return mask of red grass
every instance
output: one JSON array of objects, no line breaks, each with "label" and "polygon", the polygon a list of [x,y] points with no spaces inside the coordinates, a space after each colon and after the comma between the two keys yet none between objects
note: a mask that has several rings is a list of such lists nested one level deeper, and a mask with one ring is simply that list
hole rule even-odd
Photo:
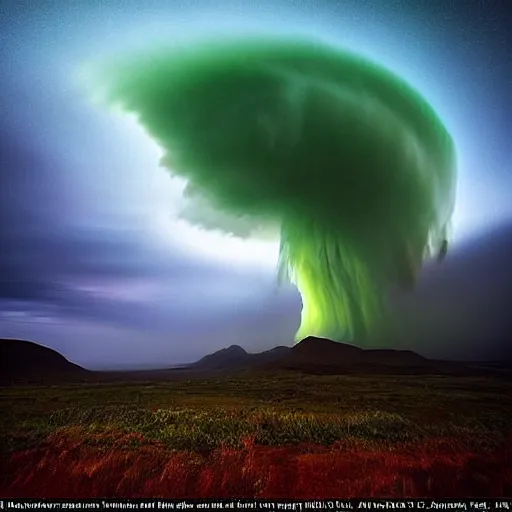
[{"label": "red grass", "polygon": [[0,497],[78,498],[83,497],[166,497],[173,498],[228,497],[295,498],[363,497],[446,497],[501,496],[512,495],[512,442],[498,452],[476,453],[460,450],[451,439],[431,440],[420,445],[403,444],[387,450],[366,448],[353,442],[327,447],[308,445],[281,447],[266,447],[257,445],[249,438],[242,450],[223,448],[206,455],[183,452],[171,452],[161,443],[145,441],[140,435],[111,432],[107,434],[86,434],[78,429],[69,429],[64,433],[51,435],[40,448],[13,453],[4,472],[6,476],[0,484]]}]

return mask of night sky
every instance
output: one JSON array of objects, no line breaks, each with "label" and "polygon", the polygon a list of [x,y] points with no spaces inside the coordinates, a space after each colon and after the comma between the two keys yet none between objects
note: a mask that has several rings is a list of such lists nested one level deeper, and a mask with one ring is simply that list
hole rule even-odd
[{"label": "night sky", "polygon": [[99,57],[128,53],[161,41],[182,41],[207,35],[253,33],[307,35],[365,55],[401,75],[419,90],[437,111],[454,138],[457,150],[459,179],[451,252],[442,265],[428,264],[417,290],[395,298],[395,311],[402,333],[395,346],[408,346],[427,356],[467,359],[501,359],[510,356],[512,262],[512,3],[508,0],[402,0],[206,2],[93,0],[44,1],[7,0],[0,3],[0,337],[29,339],[54,348],[73,361],[89,368],[159,367],[188,362],[235,343],[253,352],[291,343],[300,321],[301,298],[292,286],[277,288],[275,275],[279,243],[239,239],[193,227],[175,217],[185,183],[173,178],[159,165],[161,150],[133,119],[99,105],[91,95],[90,67]]}]

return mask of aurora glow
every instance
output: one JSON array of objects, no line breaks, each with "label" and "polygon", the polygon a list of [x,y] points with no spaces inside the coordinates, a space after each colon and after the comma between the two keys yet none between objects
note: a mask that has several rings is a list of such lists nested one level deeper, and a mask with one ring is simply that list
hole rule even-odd
[{"label": "aurora glow", "polygon": [[[386,293],[391,285],[412,286],[427,254],[444,252],[454,206],[456,180],[454,143],[440,119],[419,93],[393,73],[353,54],[303,39],[235,38],[227,40],[208,41],[179,48],[155,50],[105,67],[98,80],[110,103],[138,116],[139,121],[164,152],[163,163],[173,174],[189,179],[187,190],[193,204],[208,204],[209,218],[201,217],[201,207],[194,212],[194,220],[210,229],[233,231],[233,219],[242,218],[246,236],[280,223],[279,276],[290,279],[298,288],[303,299],[302,320],[297,339],[312,335],[373,344],[386,330]],[[211,219],[211,209],[224,213]]]}]

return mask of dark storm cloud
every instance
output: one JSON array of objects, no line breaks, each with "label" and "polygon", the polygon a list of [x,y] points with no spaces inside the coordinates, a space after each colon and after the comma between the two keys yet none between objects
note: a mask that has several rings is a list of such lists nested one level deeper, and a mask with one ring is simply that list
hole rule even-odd
[{"label": "dark storm cloud", "polygon": [[[2,140],[6,143],[1,156],[0,193],[0,308],[4,317],[22,312],[29,313],[34,319],[67,317],[95,319],[130,326],[159,327],[172,325],[176,329],[186,326],[194,304],[203,318],[213,317],[224,305],[221,299],[205,305],[200,302],[209,288],[229,287],[248,286],[244,279],[238,280],[234,271],[204,264],[178,251],[164,250],[155,245],[143,227],[132,226],[133,219],[127,216],[112,219],[90,218],[85,225],[72,220],[73,206],[53,164],[29,144],[22,144],[2,129]],[[231,276],[231,286],[226,280]]]},{"label": "dark storm cloud", "polygon": [[[194,281],[206,288],[211,284],[221,286],[226,276],[219,269],[190,261],[179,255],[164,255],[153,249],[148,249],[149,241],[144,239],[144,234],[136,231],[119,232],[113,228],[93,231],[60,232],[55,226],[39,225],[38,234],[30,236],[21,225],[16,237],[0,235],[0,246],[7,248],[0,253],[0,298],[3,310],[27,310],[42,314],[69,315],[115,321],[131,325],[135,324],[146,325],[156,322],[167,324],[177,321],[186,321],[186,309],[194,299]],[[150,295],[137,297],[141,287],[155,290],[155,298]],[[181,298],[166,305],[168,297]],[[215,312],[217,302],[207,306]]]},{"label": "dark storm cloud", "polygon": [[446,357],[459,359],[512,360],[512,318],[509,307],[512,302],[512,225],[508,224],[496,229],[461,246],[440,265],[433,264],[427,267],[416,293],[398,298],[396,306],[400,316],[400,322],[405,341],[413,338],[420,351],[431,357]]}]

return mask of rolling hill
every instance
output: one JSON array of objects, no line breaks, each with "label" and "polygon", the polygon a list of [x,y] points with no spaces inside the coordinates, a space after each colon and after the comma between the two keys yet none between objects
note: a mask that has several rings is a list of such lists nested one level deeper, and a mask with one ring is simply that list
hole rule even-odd
[{"label": "rolling hill", "polygon": [[39,378],[86,375],[90,372],[69,361],[62,355],[54,350],[30,341],[11,339],[0,339],[0,381],[3,382],[27,378]]}]

